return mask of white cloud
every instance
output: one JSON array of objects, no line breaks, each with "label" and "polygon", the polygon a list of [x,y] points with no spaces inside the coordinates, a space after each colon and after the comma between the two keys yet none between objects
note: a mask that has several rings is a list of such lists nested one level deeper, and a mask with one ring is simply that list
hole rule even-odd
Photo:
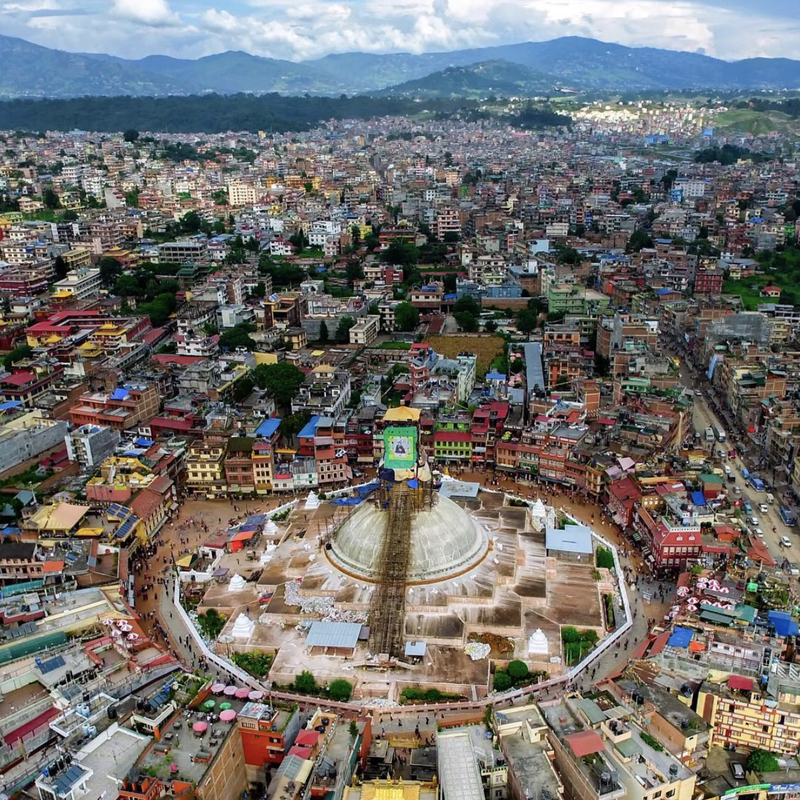
[{"label": "white cloud", "polygon": [[166,0],[114,0],[112,14],[146,25],[160,25],[177,23],[179,21],[177,16],[171,9]]},{"label": "white cloud", "polygon": [[[135,58],[157,52],[192,58],[233,48],[260,55],[299,60],[316,58],[331,52],[419,52],[487,46],[578,35],[634,46],[648,46],[697,51],[729,59],[757,56],[793,56],[800,37],[800,4],[779,0],[759,6],[740,0],[4,0],[0,0],[0,16],[4,18],[3,33],[29,38],[47,46],[81,51],[94,49]],[[65,15],[92,14],[91,26],[84,19]]]}]

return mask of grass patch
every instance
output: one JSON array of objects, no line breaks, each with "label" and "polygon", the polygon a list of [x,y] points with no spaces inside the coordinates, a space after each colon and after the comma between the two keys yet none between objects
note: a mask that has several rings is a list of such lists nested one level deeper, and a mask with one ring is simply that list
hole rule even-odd
[{"label": "grass patch", "polygon": [[477,371],[480,378],[485,375],[493,361],[499,356],[503,355],[505,340],[499,336],[488,336],[434,335],[427,338],[428,344],[438,353],[447,358],[454,359],[462,352],[475,353],[477,357]]},{"label": "grass patch", "polygon": [[380,344],[379,349],[406,351],[411,350],[412,344],[408,342],[398,341],[387,341]]},{"label": "grass patch", "polygon": [[274,659],[274,655],[259,651],[254,652],[236,653],[232,656],[233,662],[255,677],[262,678],[268,674]]},{"label": "grass patch", "polygon": [[417,687],[407,687],[402,690],[400,700],[401,704],[430,703],[464,700],[464,696],[456,693],[448,693],[435,688],[424,690]]}]

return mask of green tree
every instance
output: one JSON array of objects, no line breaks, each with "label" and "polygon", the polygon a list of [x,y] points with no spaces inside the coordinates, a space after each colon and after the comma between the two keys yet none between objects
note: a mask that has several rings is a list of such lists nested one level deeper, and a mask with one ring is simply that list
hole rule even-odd
[{"label": "green tree", "polygon": [[254,387],[254,383],[250,375],[245,375],[237,380],[233,387],[232,396],[233,400],[237,403],[241,403],[248,398]]},{"label": "green tree", "polygon": [[359,734],[359,730],[357,722],[353,718],[350,722],[348,730],[351,738],[355,739]]},{"label": "green tree", "polygon": [[404,266],[408,266],[415,265],[419,259],[419,249],[412,243],[396,239],[390,243],[385,253],[385,260],[389,263]]},{"label": "green tree", "polygon": [[447,231],[444,235],[444,243],[457,243],[460,239],[460,233],[453,231]]},{"label": "green tree", "polygon": [[315,678],[312,673],[307,670],[303,670],[300,674],[296,676],[294,683],[294,689],[299,692],[306,694],[316,694],[319,689]]},{"label": "green tree", "polygon": [[332,700],[340,702],[347,702],[352,695],[353,687],[351,683],[344,679],[335,679],[328,687],[328,695]]},{"label": "green tree", "polygon": [[348,315],[346,315],[341,318],[336,330],[335,337],[337,342],[343,343],[349,341],[349,331],[355,324],[355,319]]},{"label": "green tree", "polygon": [[347,263],[346,268],[346,275],[348,283],[352,288],[354,281],[364,279],[364,272],[363,267],[358,261],[352,261]]},{"label": "green tree", "polygon": [[599,568],[614,569],[614,562],[613,555],[611,551],[599,545],[596,552],[596,566]]},{"label": "green tree", "polygon": [[30,358],[33,352],[31,347],[26,344],[16,347],[6,355],[3,360],[3,365],[6,371],[10,371],[14,364],[20,361]]},{"label": "green tree", "polygon": [[52,188],[48,187],[44,189],[42,197],[45,208],[52,210],[60,208],[61,204],[59,196]]},{"label": "green tree", "polygon": [[476,332],[479,326],[477,318],[471,313],[467,311],[460,311],[453,315],[460,330],[464,332]]},{"label": "green tree", "polygon": [[395,308],[395,323],[399,331],[413,331],[419,323],[419,310],[409,302],[404,301],[399,303]]},{"label": "green tree", "polygon": [[[274,364],[260,364],[253,370],[252,375],[255,385],[261,389],[266,389],[280,406],[288,407],[305,379],[305,373],[296,366],[285,361]],[[281,429],[286,433],[287,427],[285,419]]]},{"label": "green tree", "polygon": [[748,756],[745,766],[746,770],[757,773],[772,772],[779,770],[779,764],[775,755],[768,751],[761,749],[754,749]]},{"label": "green tree", "polygon": [[320,324],[318,340],[320,343],[325,344],[329,341],[329,332],[328,327],[324,319]]},{"label": "green tree", "polygon": [[123,133],[123,139],[125,142],[132,143],[138,140],[140,135],[138,131],[132,128],[127,128]]},{"label": "green tree", "polygon": [[264,299],[266,295],[266,285],[264,281],[259,281],[253,289],[252,292],[252,296],[260,299]]},{"label": "green tree", "polygon": [[113,258],[106,256],[100,258],[98,265],[100,272],[100,278],[102,286],[108,289],[114,287],[117,281],[122,274],[123,270],[120,262]]},{"label": "green tree", "polygon": [[453,307],[453,312],[468,312],[477,318],[481,312],[481,307],[479,302],[469,295],[465,295],[456,301]]},{"label": "green tree", "polygon": [[516,322],[517,328],[520,332],[527,335],[532,333],[537,329],[539,317],[538,313],[529,309],[522,309],[517,314]]},{"label": "green tree", "polygon": [[220,335],[219,341],[219,345],[222,350],[234,350],[238,348],[244,348],[251,351],[257,349],[257,343],[249,334],[253,332],[254,326],[247,324],[240,324],[226,330]]},{"label": "green tree", "polygon": [[495,320],[490,319],[486,322],[484,327],[487,333],[494,333],[497,329],[498,325]]},{"label": "green tree", "polygon": [[529,674],[528,666],[522,660],[513,660],[508,664],[507,671],[509,675],[515,682],[526,678]]},{"label": "green tree", "polygon": [[61,255],[56,257],[54,264],[54,271],[56,280],[61,280],[66,277],[68,272],[68,268],[66,262]]},{"label": "green tree", "polygon": [[626,252],[638,252],[644,248],[653,248],[653,241],[650,235],[645,231],[641,229],[637,229],[633,233],[630,238],[626,247]]},{"label": "green tree", "polygon": [[305,250],[309,244],[308,238],[302,229],[299,230],[289,238],[290,243],[299,251]]},{"label": "green tree", "polygon": [[511,688],[512,684],[512,679],[506,671],[496,670],[494,677],[493,686],[496,691],[505,691]]},{"label": "green tree", "polygon": [[134,189],[125,193],[125,201],[127,206],[134,208],[138,208],[139,204],[139,189]]}]

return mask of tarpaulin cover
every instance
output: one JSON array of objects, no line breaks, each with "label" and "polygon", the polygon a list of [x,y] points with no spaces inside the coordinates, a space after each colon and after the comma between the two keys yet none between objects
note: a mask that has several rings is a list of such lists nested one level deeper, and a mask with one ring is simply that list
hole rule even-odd
[{"label": "tarpaulin cover", "polygon": [[668,642],[668,646],[683,648],[687,648],[693,637],[693,631],[687,628],[677,627],[673,631]]},{"label": "tarpaulin cover", "polygon": [[348,497],[346,498],[334,498],[331,502],[336,505],[343,506],[354,506],[360,504],[364,499],[360,497]]}]

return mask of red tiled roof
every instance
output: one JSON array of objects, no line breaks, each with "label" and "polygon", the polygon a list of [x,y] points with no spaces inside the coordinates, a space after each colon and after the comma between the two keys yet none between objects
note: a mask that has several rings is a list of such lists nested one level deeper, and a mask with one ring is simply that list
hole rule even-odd
[{"label": "red tiled roof", "polygon": [[735,675],[731,675],[728,680],[728,688],[736,690],[752,691],[753,687],[753,678]]},{"label": "red tiled roof", "polygon": [[605,746],[603,741],[599,734],[592,730],[587,730],[565,736],[564,739],[570,746],[576,758],[582,758],[586,756],[604,751]]},{"label": "red tiled roof", "polygon": [[33,372],[29,372],[24,372],[14,373],[0,380],[3,385],[20,386],[24,385],[36,380],[36,376]]},{"label": "red tiled roof", "polygon": [[312,747],[317,744],[320,736],[319,731],[306,729],[299,732],[295,740],[295,744],[301,746],[308,746]]}]

